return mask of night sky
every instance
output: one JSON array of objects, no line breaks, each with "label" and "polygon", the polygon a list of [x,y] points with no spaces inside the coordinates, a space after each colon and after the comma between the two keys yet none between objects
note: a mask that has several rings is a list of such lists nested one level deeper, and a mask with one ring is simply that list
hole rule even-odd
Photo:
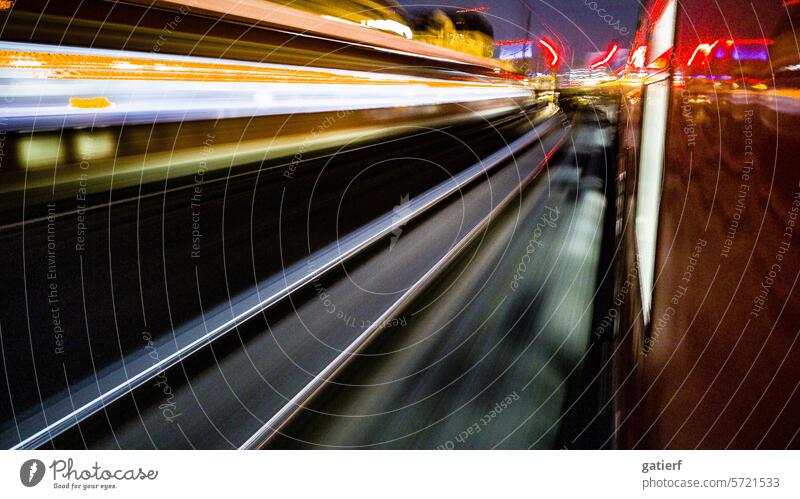
[{"label": "night sky", "polygon": [[[494,26],[496,40],[509,40],[526,38],[528,10],[525,3],[532,9],[531,22],[531,32],[533,37],[546,36],[556,41],[560,40],[568,67],[573,59],[576,66],[582,65],[588,53],[605,50],[614,39],[624,47],[629,47],[638,22],[640,6],[638,0],[453,0],[440,3],[422,0],[397,0],[402,6],[436,6],[466,8],[485,6],[491,8],[485,14]],[[600,14],[595,10],[606,9]],[[600,15],[606,15],[605,21]]]}]

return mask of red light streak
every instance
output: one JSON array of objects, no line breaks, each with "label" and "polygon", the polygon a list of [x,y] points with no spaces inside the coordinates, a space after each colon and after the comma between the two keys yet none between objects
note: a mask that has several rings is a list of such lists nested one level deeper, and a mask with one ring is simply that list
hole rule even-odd
[{"label": "red light streak", "polygon": [[[761,39],[731,39],[725,41],[728,46],[739,45],[771,45],[775,42],[770,39],[763,38]],[[800,0],[796,1],[800,2]]]},{"label": "red light streak", "polygon": [[519,39],[517,40],[511,40],[499,41],[495,42],[496,47],[497,46],[504,46],[515,45],[526,44],[531,42],[531,40],[527,39]]},{"label": "red light streak", "polygon": [[538,39],[538,43],[547,49],[552,57],[552,60],[547,64],[551,67],[554,68],[557,66],[559,59],[558,53],[557,52],[551,43],[544,39]]},{"label": "red light streak", "polygon": [[609,50],[605,56],[599,60],[595,62],[590,65],[590,69],[595,69],[599,67],[607,64],[613,57],[618,50],[619,46],[615,43]]},{"label": "red light streak", "polygon": [[704,43],[698,44],[692,55],[687,62],[687,66],[691,66],[694,60],[698,53],[698,52],[702,52],[707,57],[713,49],[719,42],[719,39],[712,44]]}]

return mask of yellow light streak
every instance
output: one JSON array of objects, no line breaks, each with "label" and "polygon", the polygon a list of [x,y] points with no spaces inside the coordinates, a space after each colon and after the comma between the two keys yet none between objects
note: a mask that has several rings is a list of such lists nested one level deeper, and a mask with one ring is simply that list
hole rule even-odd
[{"label": "yellow light streak", "polygon": [[304,84],[424,85],[430,87],[497,87],[489,84],[465,84],[460,82],[432,81],[409,79],[399,75],[375,77],[368,75],[355,75],[332,72],[270,67],[262,67],[231,63],[217,63],[110,56],[0,50],[0,67],[33,69],[33,77],[52,79],[85,80],[139,80],[217,82],[246,82]]},{"label": "yellow light streak", "polygon": [[109,107],[112,105],[105,97],[98,97],[86,98],[74,97],[70,99],[69,106],[74,108],[87,109],[99,109]]}]

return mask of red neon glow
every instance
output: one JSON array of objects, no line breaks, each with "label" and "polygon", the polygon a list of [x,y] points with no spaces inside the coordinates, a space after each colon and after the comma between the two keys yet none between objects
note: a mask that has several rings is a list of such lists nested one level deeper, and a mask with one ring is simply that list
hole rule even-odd
[{"label": "red neon glow", "polygon": [[497,46],[505,46],[514,45],[527,44],[531,42],[531,40],[529,39],[519,39],[517,40],[510,40],[498,41],[494,43]]},{"label": "red neon glow", "polygon": [[[739,45],[771,45],[775,42],[772,39],[762,38],[760,39],[731,39],[725,41],[728,46]],[[797,1],[800,2],[800,0]]]},{"label": "red neon glow", "polygon": [[609,50],[605,56],[599,60],[598,60],[590,65],[590,69],[595,69],[601,66],[608,64],[611,60],[620,47],[615,43]]},{"label": "red neon glow", "polygon": [[629,63],[633,68],[638,69],[643,69],[645,65],[647,49],[647,45],[641,45],[634,50],[631,54],[629,58]]},{"label": "red neon glow", "polygon": [[552,58],[548,65],[553,68],[557,66],[559,59],[558,54],[554,47],[550,42],[545,39],[538,39],[538,43],[547,49],[552,57]]},{"label": "red neon glow", "polygon": [[707,57],[713,49],[719,42],[718,40],[711,44],[705,43],[698,44],[688,61],[686,66],[691,66],[693,63],[695,58],[700,51]]}]

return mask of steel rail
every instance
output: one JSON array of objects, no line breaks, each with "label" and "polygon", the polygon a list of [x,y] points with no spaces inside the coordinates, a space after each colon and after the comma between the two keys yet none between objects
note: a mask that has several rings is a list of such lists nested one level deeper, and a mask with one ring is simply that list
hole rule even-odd
[{"label": "steel rail", "polygon": [[[138,359],[148,365],[131,377],[107,390],[14,445],[11,449],[28,449],[37,448],[144,384],[162,372],[176,365],[229,333],[314,280],[362,252],[397,228],[422,215],[486,174],[551,132],[559,123],[557,116],[551,116],[532,130],[482,161],[468,168],[449,180],[411,200],[403,217],[388,213],[362,228],[321,250],[305,260],[294,265],[280,276],[271,280],[246,297],[222,311],[207,317],[205,321],[192,325],[184,333],[177,335],[158,348],[160,360],[154,363],[145,351]],[[177,347],[178,336],[191,338],[185,345]],[[171,348],[177,348],[161,357],[160,353]],[[125,365],[116,369],[125,371],[131,365]]]},{"label": "steel rail", "polygon": [[244,450],[264,448],[272,438],[279,434],[303,409],[306,404],[323,391],[327,383],[332,380],[346,367],[385,329],[385,324],[407,306],[468,247],[503,210],[514,201],[525,187],[537,177],[543,166],[561,146],[565,142],[563,137],[550,149],[537,167],[521,182],[492,210],[439,260],[413,285],[396,301],[386,309],[378,319],[349,345],[324,369],[286,404],[239,448]]}]

